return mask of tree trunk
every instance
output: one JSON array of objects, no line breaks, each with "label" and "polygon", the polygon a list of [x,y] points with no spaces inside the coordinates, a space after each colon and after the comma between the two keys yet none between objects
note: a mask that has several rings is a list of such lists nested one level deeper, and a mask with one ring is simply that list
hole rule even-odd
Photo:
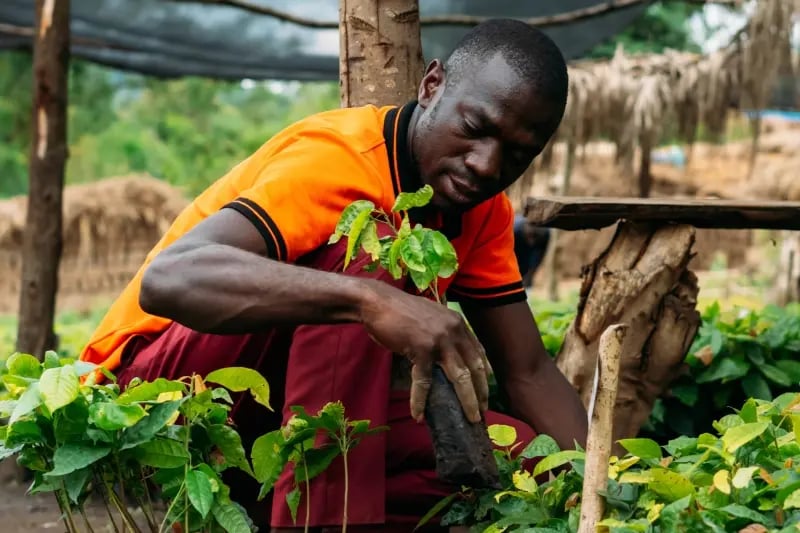
[{"label": "tree trunk", "polygon": [[639,177],[638,187],[639,197],[644,198],[648,198],[650,195],[652,185],[651,162],[651,151],[652,145],[648,142],[643,142],[641,146]]},{"label": "tree trunk", "polygon": [[372,104],[380,106],[387,105],[400,105],[415,98],[424,69],[420,33],[418,0],[341,0],[339,13],[340,23],[340,90],[342,107],[351,107]]},{"label": "tree trunk", "polygon": [[65,166],[67,155],[67,81],[69,58],[69,22],[70,0],[36,0],[37,27],[33,53],[33,106],[32,113],[33,135],[31,147],[28,203],[22,253],[22,274],[16,350],[42,357],[46,350],[55,347],[53,328],[55,301],[58,284],[58,270],[62,244],[62,198]]},{"label": "tree trunk", "polygon": [[[557,359],[558,366],[579,393],[586,407],[589,403],[597,360],[598,345],[601,334],[610,324],[621,323],[631,326],[624,343],[614,421],[614,440],[635,436],[648,417],[655,401],[678,375],[700,322],[700,316],[695,308],[698,290],[696,277],[687,268],[695,238],[695,228],[684,225],[654,226],[624,222],[620,224],[610,246],[586,269],[576,318],[570,326]],[[615,453],[624,452],[616,444]]]}]

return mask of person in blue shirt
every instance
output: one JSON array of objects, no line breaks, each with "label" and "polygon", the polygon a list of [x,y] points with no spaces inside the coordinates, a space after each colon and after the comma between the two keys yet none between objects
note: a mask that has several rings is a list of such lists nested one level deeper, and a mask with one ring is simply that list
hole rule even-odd
[{"label": "person in blue shirt", "polygon": [[541,264],[546,252],[550,237],[550,228],[536,226],[528,221],[523,214],[516,214],[514,224],[514,246],[516,258],[523,278],[523,284],[527,290],[532,287],[533,277]]}]

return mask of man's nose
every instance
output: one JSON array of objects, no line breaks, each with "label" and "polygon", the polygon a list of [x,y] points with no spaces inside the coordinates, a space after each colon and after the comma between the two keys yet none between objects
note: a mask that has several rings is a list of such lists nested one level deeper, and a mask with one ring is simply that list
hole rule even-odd
[{"label": "man's nose", "polygon": [[499,179],[502,160],[502,151],[499,143],[491,138],[485,138],[476,142],[467,157],[465,163],[469,170],[476,176],[483,179]]}]

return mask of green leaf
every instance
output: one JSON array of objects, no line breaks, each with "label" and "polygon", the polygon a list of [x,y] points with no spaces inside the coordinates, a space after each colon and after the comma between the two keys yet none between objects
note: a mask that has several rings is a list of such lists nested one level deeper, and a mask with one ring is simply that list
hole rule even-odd
[{"label": "green leaf", "polygon": [[88,481],[91,473],[91,468],[87,467],[68,474],[63,478],[64,486],[70,501],[77,504],[80,497],[86,487]]},{"label": "green leaf", "polygon": [[120,449],[123,450],[134,447],[153,438],[166,424],[173,416],[185,399],[185,398],[178,400],[173,400],[161,403],[156,405],[148,412],[147,416],[125,431],[122,436]]},{"label": "green leaf", "polygon": [[745,423],[749,423],[756,422],[758,417],[757,411],[756,404],[754,399],[750,398],[744,404],[742,408],[739,412],[739,416]]},{"label": "green leaf", "polygon": [[717,329],[714,329],[711,334],[711,344],[712,352],[715,357],[720,354],[724,345],[725,339],[723,333]]},{"label": "green leaf", "polygon": [[684,404],[691,407],[695,405],[698,399],[698,395],[699,391],[697,385],[694,383],[685,383],[681,384],[677,384],[670,388],[670,393]]},{"label": "green leaf", "polygon": [[381,243],[378,237],[376,221],[369,219],[361,235],[361,245],[365,252],[367,252],[371,257],[374,262],[380,260],[382,248]]},{"label": "green leaf", "polygon": [[430,249],[436,254],[438,266],[434,273],[439,277],[444,278],[448,278],[453,275],[458,268],[457,254],[454,248],[450,242],[442,233],[435,231],[429,231],[426,235],[428,242],[425,243],[426,255]]},{"label": "green leaf", "polygon": [[271,411],[273,410],[269,403],[269,386],[265,378],[258,371],[245,367],[228,367],[211,372],[205,379],[206,382],[216,383],[232,391],[237,392],[249,390],[255,401],[265,406]]},{"label": "green leaf", "polygon": [[556,441],[548,435],[544,434],[539,434],[519,453],[522,458],[530,459],[538,457],[543,457],[557,453],[561,450],[560,449]]},{"label": "green leaf", "polygon": [[14,409],[9,418],[9,423],[13,423],[32,412],[42,404],[42,398],[40,392],[40,387],[38,383],[32,383],[22,394],[18,400]]},{"label": "green leaf", "polygon": [[743,390],[748,397],[769,401],[771,401],[773,397],[769,386],[765,379],[758,373],[752,372],[743,377],[741,382]]},{"label": "green leaf", "polygon": [[334,232],[329,239],[328,243],[333,244],[339,241],[342,236],[349,233],[352,224],[359,214],[366,211],[371,213],[375,208],[375,204],[367,200],[358,200],[350,204],[343,210]]},{"label": "green leaf", "polygon": [[732,453],[742,446],[760,436],[769,426],[769,422],[754,422],[740,425],[727,429],[721,439],[726,451]]},{"label": "green leaf", "polygon": [[585,452],[576,450],[564,450],[548,456],[539,461],[534,468],[533,476],[535,477],[542,473],[559,467],[573,460],[584,459],[585,455]]},{"label": "green leaf", "polygon": [[739,379],[747,374],[751,365],[746,361],[729,357],[723,357],[721,358],[716,358],[709,367],[696,378],[696,383],[705,383],[715,381],[721,381],[724,383],[728,381]]},{"label": "green leaf", "polygon": [[658,443],[650,439],[642,438],[619,439],[619,444],[630,453],[643,459],[662,459],[662,453],[661,448]]},{"label": "green leaf", "polygon": [[784,501],[783,505],[783,509],[800,508],[800,488],[792,492]]},{"label": "green leaf", "polygon": [[752,466],[750,467],[743,467],[738,469],[732,480],[732,484],[735,488],[740,489],[745,488],[750,482],[754,473],[759,470],[760,467],[756,466]]},{"label": "green leaf", "polygon": [[79,382],[77,374],[72,366],[66,366],[64,367],[47,369],[42,373],[39,384],[40,393],[43,401],[48,410],[52,413],[75,400],[79,394]]},{"label": "green leaf", "polygon": [[401,246],[402,247],[404,242],[407,237],[398,237],[393,243],[389,250],[388,265],[388,270],[394,279],[397,280],[401,278],[403,274],[403,270],[399,263]]},{"label": "green leaf", "polygon": [[516,429],[512,426],[501,424],[493,424],[488,426],[488,434],[490,439],[496,446],[503,447],[507,447],[512,445],[516,442],[517,434]]},{"label": "green leaf", "polygon": [[410,270],[409,274],[411,278],[418,290],[423,291],[427,290],[431,285],[435,278],[434,271],[427,269],[422,272],[415,270]]},{"label": "green leaf", "polygon": [[188,497],[192,505],[200,514],[204,520],[210,511],[214,499],[211,482],[206,474],[201,471],[195,469],[188,472],[185,480]]},{"label": "green leaf", "polygon": [[364,210],[357,215],[353,222],[349,232],[344,263],[344,267],[347,268],[352,259],[356,256],[362,241],[363,233],[371,219],[372,212],[369,210]]},{"label": "green leaf", "polygon": [[43,444],[43,436],[42,431],[37,423],[32,420],[20,420],[9,425],[5,439],[5,445],[9,448],[15,448],[18,446],[29,444]]},{"label": "green leaf", "polygon": [[641,472],[625,472],[620,478],[620,483],[646,483],[649,489],[668,501],[672,502],[694,493],[694,486],[692,482],[680,473],[661,468],[653,468],[653,469]]},{"label": "green leaf", "polygon": [[89,421],[101,429],[108,431],[115,431],[124,428],[133,426],[146,415],[146,411],[139,405],[121,405],[114,402],[98,402],[89,406]]},{"label": "green leaf", "polygon": [[757,367],[770,381],[784,387],[789,387],[793,384],[789,375],[782,370],[774,366],[767,364],[762,364]]},{"label": "green leaf", "polygon": [[424,525],[445,508],[449,505],[458,494],[459,493],[453,493],[438,501],[420,520],[417,524],[414,529],[415,530]]},{"label": "green leaf", "polygon": [[406,211],[413,208],[422,207],[428,204],[432,198],[433,194],[433,190],[430,185],[426,185],[414,192],[402,192],[398,195],[392,208],[392,212]]},{"label": "green leaf", "polygon": [[228,464],[238,467],[247,473],[254,477],[255,476],[246,457],[244,449],[239,435],[234,429],[229,426],[221,424],[208,426],[208,435],[212,442],[220,449]]},{"label": "green leaf", "polygon": [[[340,451],[337,446],[330,445],[322,448],[314,448],[306,450],[304,454],[304,459],[308,472],[308,476],[309,480],[314,478],[327,469],[334,459],[339,455]],[[299,474],[301,479],[305,479],[305,473],[304,469],[296,469],[296,474]]]},{"label": "green leaf", "polygon": [[49,476],[62,476],[91,465],[110,454],[111,448],[107,446],[93,446],[85,444],[67,443],[56,449],[53,458],[54,468],[46,474]]},{"label": "green leaf", "polygon": [[301,493],[299,487],[296,487],[286,495],[286,499],[290,512],[293,521],[296,525],[297,512],[301,498]]},{"label": "green leaf", "polygon": [[222,504],[215,502],[212,508],[212,514],[217,523],[228,533],[251,533],[251,530],[243,513],[239,508],[232,504]]},{"label": "green leaf", "polygon": [[742,518],[762,524],[766,524],[767,520],[765,516],[742,505],[733,503],[719,509],[717,511],[725,512],[738,518]]},{"label": "green leaf", "polygon": [[77,400],[67,405],[54,414],[53,419],[53,432],[56,439],[57,443],[61,443],[81,440],[88,430],[93,428],[87,427],[88,423],[89,411],[88,404],[85,398],[79,397]]},{"label": "green leaf", "polygon": [[155,438],[137,446],[132,451],[137,459],[144,465],[159,468],[174,468],[185,465],[189,458],[189,454],[184,447],[183,444],[171,439],[161,438]]},{"label": "green leaf", "polygon": [[9,374],[27,378],[38,379],[42,373],[42,366],[38,359],[31,355],[17,352],[10,356],[6,361],[6,367]]},{"label": "green leaf", "polygon": [[50,368],[54,368],[62,365],[59,357],[57,353],[51,350],[46,350],[43,362],[43,366],[45,369]]},{"label": "green leaf", "polygon": [[800,384],[800,361],[786,359],[782,360],[775,361],[775,365],[785,373],[790,379],[793,386]]},{"label": "green leaf", "polygon": [[161,378],[158,378],[151,382],[143,382],[136,386],[127,388],[126,391],[119,396],[116,401],[121,404],[128,404],[136,402],[155,401],[161,393],[178,391],[185,392],[186,386],[182,383]]},{"label": "green leaf", "polygon": [[402,241],[400,249],[400,256],[410,271],[426,272],[425,258],[423,253],[422,244],[417,236],[413,234],[411,234]]},{"label": "green leaf", "polygon": [[263,435],[254,442],[251,453],[251,459],[253,464],[254,476],[259,483],[269,483],[269,490],[279,477],[285,466],[287,461],[285,455],[281,453],[284,440],[281,430],[279,429]]}]

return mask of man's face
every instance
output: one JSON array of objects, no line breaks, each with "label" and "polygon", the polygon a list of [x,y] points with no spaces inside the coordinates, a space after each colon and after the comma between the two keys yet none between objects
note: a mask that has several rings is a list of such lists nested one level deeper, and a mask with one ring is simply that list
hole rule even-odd
[{"label": "man's face", "polygon": [[420,87],[418,99],[422,111],[413,132],[412,149],[424,182],[431,185],[435,192],[432,203],[445,210],[465,211],[501,192],[518,179],[544,147],[557,126],[561,116],[561,106],[548,102],[537,96],[535,88],[518,76],[501,55],[497,54],[472,72],[464,72],[457,83],[446,86],[444,72],[440,63],[435,62],[430,65]]}]

